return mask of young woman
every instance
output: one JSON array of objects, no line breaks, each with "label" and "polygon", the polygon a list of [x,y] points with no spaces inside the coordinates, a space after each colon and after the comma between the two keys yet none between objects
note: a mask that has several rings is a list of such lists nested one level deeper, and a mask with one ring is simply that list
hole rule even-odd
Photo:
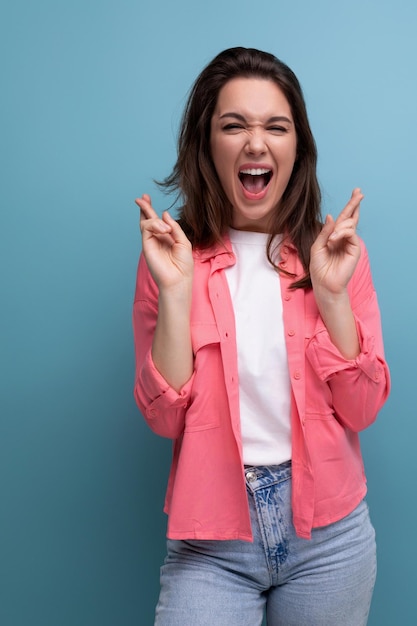
[{"label": "young woman", "polygon": [[168,553],[161,571],[161,591],[155,619],[158,626],[255,626],[261,624],[265,607],[269,626],[360,626],[366,624],[376,574],[375,539],[365,500],[366,486],[358,433],[372,423],[389,393],[389,373],[384,357],[379,311],[365,246],[356,233],[362,192],[357,188],[336,220],[328,215],[322,224],[316,169],[317,154],[299,82],[291,70],[271,54],[252,49],[234,48],[221,52],[201,73],[191,90],[180,130],[177,163],[162,186],[178,192],[183,202],[178,223],[166,211],[159,218],[147,193],[138,200],[143,247],[139,264],[134,309],[136,361],[135,398],[149,425],[157,434],[175,440],[165,508],[168,515]]}]

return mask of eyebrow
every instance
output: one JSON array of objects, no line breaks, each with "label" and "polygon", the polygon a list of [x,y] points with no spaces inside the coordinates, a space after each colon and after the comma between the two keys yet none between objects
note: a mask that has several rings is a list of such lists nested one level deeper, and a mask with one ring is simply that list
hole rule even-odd
[{"label": "eyebrow", "polygon": [[[267,123],[284,122],[291,124],[293,123],[292,120],[285,116],[271,116],[267,121]],[[219,117],[219,119],[222,119],[226,117],[230,117],[240,120],[238,121],[246,122],[246,118],[242,115],[238,113],[234,112],[226,112]]]}]

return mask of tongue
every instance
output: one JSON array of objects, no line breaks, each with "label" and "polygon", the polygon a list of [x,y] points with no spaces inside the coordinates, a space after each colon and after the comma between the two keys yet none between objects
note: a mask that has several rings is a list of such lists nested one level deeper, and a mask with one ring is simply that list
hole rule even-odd
[{"label": "tongue", "polygon": [[265,184],[265,180],[263,175],[258,175],[242,174],[241,179],[242,183],[246,190],[252,193],[256,194],[261,192],[264,188]]}]

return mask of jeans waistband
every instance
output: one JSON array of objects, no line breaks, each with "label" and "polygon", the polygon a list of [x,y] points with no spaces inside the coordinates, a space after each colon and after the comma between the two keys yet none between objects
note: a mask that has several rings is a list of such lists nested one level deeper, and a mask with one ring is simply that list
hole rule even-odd
[{"label": "jeans waistband", "polygon": [[292,472],[291,461],[287,461],[279,465],[259,466],[244,466],[245,477],[247,486],[253,491],[275,484],[285,481],[291,478]]}]

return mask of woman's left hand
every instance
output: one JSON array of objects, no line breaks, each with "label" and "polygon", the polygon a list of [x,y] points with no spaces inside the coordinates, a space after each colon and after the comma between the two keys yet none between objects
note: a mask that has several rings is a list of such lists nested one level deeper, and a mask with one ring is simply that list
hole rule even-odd
[{"label": "woman's left hand", "polygon": [[345,293],[349,281],[352,276],[360,256],[360,245],[356,230],[359,218],[360,202],[364,197],[359,188],[353,190],[351,198],[335,221],[329,214],[321,231],[311,248],[310,269],[310,274],[314,290],[327,293],[334,297]]}]

